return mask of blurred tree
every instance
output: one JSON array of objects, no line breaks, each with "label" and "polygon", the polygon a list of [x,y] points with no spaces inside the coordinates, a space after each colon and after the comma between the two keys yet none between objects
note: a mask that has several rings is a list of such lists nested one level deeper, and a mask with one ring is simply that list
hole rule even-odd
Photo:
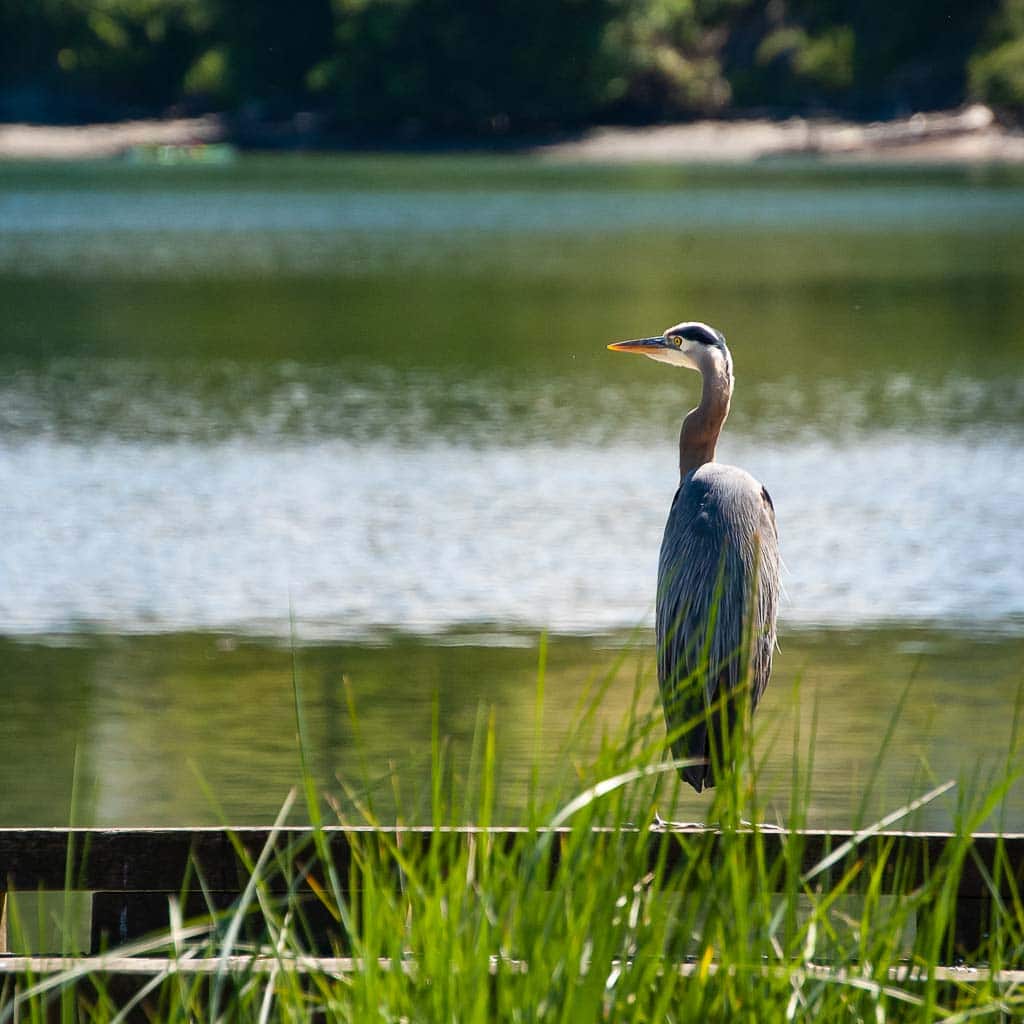
[{"label": "blurred tree", "polygon": [[623,0],[606,32],[605,47],[610,64],[615,68],[615,75],[604,90],[607,110],[632,120],[662,119],[697,113],[712,113],[722,110],[731,100],[731,87],[722,73],[719,55],[728,16],[746,4],[746,0]]},{"label": "blurred tree", "polygon": [[0,117],[7,119],[45,119],[47,115],[47,100],[49,92],[55,88],[61,76],[57,58],[60,37],[68,35],[66,8],[57,0],[4,0],[0,5]]},{"label": "blurred tree", "polygon": [[332,95],[339,124],[366,133],[496,133],[534,130],[583,123],[599,109],[603,85],[613,72],[602,49],[603,33],[614,12],[610,0],[521,0],[514,4],[494,4],[489,0],[337,0],[337,48],[332,59],[315,70],[312,81]]},{"label": "blurred tree", "polygon": [[724,65],[738,106],[799,109],[827,108],[854,115],[883,117],[961,104],[966,94],[966,64],[998,0],[978,0],[970,4],[937,4],[930,0],[864,0],[856,6],[836,0],[761,0],[740,10],[725,48]]},{"label": "blurred tree", "polygon": [[886,116],[954,106],[964,101],[966,91],[966,64],[997,4],[997,0],[974,0],[970,3],[936,3],[932,0],[902,0],[898,4],[887,0],[875,0],[857,6],[856,16],[850,20],[857,40],[854,67],[854,86],[850,109],[857,113]]},{"label": "blurred tree", "polygon": [[40,117],[76,117],[123,116],[160,111],[180,98],[182,77],[202,46],[202,36],[208,25],[205,0],[15,0],[5,0],[0,6],[0,90],[10,98],[28,90]]},{"label": "blurred tree", "polygon": [[190,92],[208,94],[217,105],[231,107],[248,106],[256,115],[276,117],[288,114],[309,104],[308,76],[312,68],[327,58],[334,45],[334,17],[330,0],[289,0],[288,4],[267,0],[203,0],[209,15],[216,44],[202,55],[190,71],[186,85]]},{"label": "blurred tree", "polygon": [[47,119],[159,114],[175,104],[240,111],[258,120],[282,118],[315,107],[343,131],[366,136],[492,135],[570,129],[603,120],[645,122],[732,110],[782,112],[824,110],[876,117],[961,104],[970,95],[1018,112],[1024,111],[1024,0],[997,0],[936,4],[931,0],[862,0],[856,5],[837,0],[523,0],[499,5],[485,0],[263,0],[0,0],[0,117]]},{"label": "blurred tree", "polygon": [[1024,119],[1024,0],[1004,0],[999,9],[990,21],[984,39],[968,64],[969,86],[971,96]]}]

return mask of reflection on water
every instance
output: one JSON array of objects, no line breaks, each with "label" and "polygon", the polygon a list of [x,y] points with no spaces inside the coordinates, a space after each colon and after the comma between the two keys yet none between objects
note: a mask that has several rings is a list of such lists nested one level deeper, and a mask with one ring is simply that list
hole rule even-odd
[{"label": "reflection on water", "polygon": [[[267,820],[294,776],[295,754],[287,652],[247,637],[288,638],[292,614],[305,641],[301,659],[316,726],[317,774],[327,784],[354,756],[338,682],[347,673],[361,705],[373,764],[393,756],[416,777],[426,760],[430,694],[440,691],[446,729],[467,744],[481,703],[494,703],[504,724],[503,798],[509,815],[521,804],[535,653],[521,646],[541,629],[556,630],[551,679],[553,737],[587,676],[606,667],[623,630],[649,623],[659,534],[672,496],[678,420],[696,397],[696,376],[608,355],[604,345],[694,316],[724,328],[735,355],[739,385],[720,455],[763,478],[775,498],[787,571],[780,670],[762,717],[766,736],[779,732],[766,775],[778,807],[786,788],[794,679],[821,705],[813,811],[819,822],[846,823],[902,683],[917,677],[878,804],[904,799],[913,779],[949,774],[1005,743],[1019,676],[1024,613],[1024,343],[1024,180],[1017,172],[843,172],[795,167],[692,171],[552,167],[525,160],[419,159],[244,160],[232,168],[175,170],[104,165],[0,169],[0,583],[1,678],[13,709],[0,723],[9,779],[1,823],[65,821],[67,792],[41,793],[51,764],[66,779],[76,738],[95,787],[87,813],[105,824],[209,819],[186,764],[193,758],[235,820]],[[628,683],[608,696],[609,720],[622,713]],[[450,646],[469,629],[489,638]]]},{"label": "reflection on water", "polygon": [[[467,446],[432,442],[413,447],[320,440],[269,446],[238,440],[214,445],[133,443],[107,439],[78,444],[43,439],[0,448],[0,530],[5,538],[0,603],[0,629],[8,633],[52,632],[84,627],[127,630],[230,628],[288,636],[292,613],[309,636],[356,638],[394,627],[426,634],[487,620],[521,628],[590,633],[651,622],[658,547],[672,493],[675,453],[669,438],[650,443]],[[752,470],[769,487],[778,510],[787,594],[780,611],[783,628],[820,623],[847,625],[884,621],[941,622],[984,629],[1020,629],[1024,624],[1024,546],[1017,543],[1024,497],[1024,448],[1008,438],[914,438],[883,431],[844,445],[819,440],[756,444],[741,435],[724,440],[718,455]]]},{"label": "reflection on water", "polygon": [[[603,445],[622,439],[671,441],[676,419],[697,399],[697,377],[644,367],[615,375],[605,367],[575,365],[593,361],[593,352],[573,351],[567,365],[511,374],[509,367],[461,367],[464,377],[442,368],[285,362],[251,363],[222,360],[152,360],[56,358],[42,362],[10,358],[0,386],[0,435],[9,442],[45,437],[83,445],[112,437],[131,442],[184,441],[206,445],[242,438],[271,446],[339,439],[362,445],[384,441],[403,447],[415,447],[426,439],[476,448],[552,442]],[[770,441],[824,438],[853,444],[883,428],[926,435],[993,435],[1015,440],[1024,424],[1024,376],[1001,373],[990,379],[946,370],[922,379],[901,368],[841,378],[811,374],[805,365],[761,380],[740,366],[741,378],[726,432]],[[759,358],[737,341],[737,358]]]},{"label": "reflection on water", "polygon": [[191,195],[186,203],[175,193],[83,190],[12,191],[0,196],[0,217],[9,236],[90,233],[96,236],[155,232],[169,235],[205,233],[215,236],[267,232],[291,234],[344,233],[393,236],[470,232],[543,234],[613,232],[672,228],[715,231],[831,227],[885,230],[896,221],[904,230],[958,223],[965,216],[981,227],[1003,228],[1007,218],[1024,216],[1024,200],[1018,190],[927,186],[913,190],[885,185],[868,189],[737,187],[718,189],[557,190],[547,194],[519,190],[431,191],[425,203],[423,190],[378,192],[350,189],[313,192],[210,190]]},{"label": "reflection on water", "polygon": [[[237,823],[269,822],[300,775],[288,646],[208,634],[178,634],[159,637],[82,637],[64,646],[0,642],[6,696],[0,734],[5,756],[0,764],[0,825],[52,824],[68,821],[74,749],[79,746],[82,769],[78,820],[106,825],[216,823],[221,815]],[[765,758],[761,790],[768,818],[787,819],[795,730],[805,746],[817,720],[809,824],[838,827],[853,821],[902,691],[910,683],[910,693],[865,810],[879,816],[928,788],[935,779],[957,778],[968,793],[1004,769],[1019,692],[1024,641],[1010,638],[985,641],[961,634],[901,629],[802,632],[784,637],[773,680],[758,712],[759,748]],[[342,784],[371,801],[386,819],[395,815],[392,769],[402,784],[402,810],[407,820],[422,820],[428,804],[432,707],[437,694],[442,734],[452,738],[458,784],[467,785],[473,736],[487,707],[497,712],[499,820],[515,820],[523,811],[534,748],[537,637],[520,634],[517,646],[497,646],[464,633],[425,640],[393,635],[374,646],[328,644],[298,648],[296,661],[308,727],[308,757],[320,785],[349,808]],[[550,779],[573,769],[557,754],[587,685],[611,672],[624,642],[628,653],[600,706],[604,724],[612,733],[627,713],[638,671],[644,681],[643,705],[654,702],[652,639],[645,633],[631,639],[553,638],[548,650],[542,767]],[[919,815],[918,828],[949,828],[957,801],[954,796]],[[1024,784],[1015,785],[1004,808],[1008,828],[1024,826]],[[708,801],[686,791],[674,811],[683,820],[700,820]],[[356,701],[360,740],[357,744],[347,708],[346,678]],[[212,806],[200,779],[215,793],[220,809]]]}]

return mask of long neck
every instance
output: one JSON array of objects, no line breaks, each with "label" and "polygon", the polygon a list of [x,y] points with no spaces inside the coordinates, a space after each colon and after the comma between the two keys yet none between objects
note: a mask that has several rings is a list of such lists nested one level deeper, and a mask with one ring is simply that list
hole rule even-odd
[{"label": "long neck", "polygon": [[680,437],[680,478],[703,464],[714,461],[717,442],[723,425],[729,411],[733,385],[731,358],[717,348],[705,348],[700,356],[698,364],[702,377],[702,397],[699,405],[688,413],[683,422]]}]

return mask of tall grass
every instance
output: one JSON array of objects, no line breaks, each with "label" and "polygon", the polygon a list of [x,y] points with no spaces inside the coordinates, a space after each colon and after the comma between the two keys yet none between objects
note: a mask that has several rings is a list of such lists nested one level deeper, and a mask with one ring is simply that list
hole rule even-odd
[{"label": "tall grass", "polygon": [[[173,957],[165,972],[127,991],[105,974],[74,971],[36,983],[23,978],[16,1001],[9,981],[1,1020],[42,1021],[58,997],[62,1019],[109,1022],[140,1014],[151,1020],[504,1021],[928,1021],[1007,1020],[1024,1015],[1024,988],[988,974],[949,981],[933,969],[963,953],[950,945],[958,879],[972,856],[971,832],[996,811],[1021,765],[1017,734],[1002,777],[953,801],[957,837],[922,879],[904,845],[875,835],[884,826],[897,824],[923,801],[950,798],[951,783],[940,779],[926,794],[859,832],[846,847],[809,865],[799,835],[781,843],[743,821],[759,821],[758,783],[761,767],[744,747],[740,763],[710,795],[707,820],[723,823],[717,833],[669,833],[654,841],[649,826],[658,808],[672,808],[678,778],[668,762],[660,709],[642,704],[648,690],[638,678],[629,712],[614,728],[602,727],[598,708],[621,663],[593,684],[559,753],[565,770],[547,783],[539,769],[530,774],[526,827],[512,838],[460,833],[451,826],[492,824],[499,776],[495,715],[483,709],[470,758],[473,785],[457,778],[435,708],[431,773],[421,784],[392,779],[398,821],[425,820],[437,829],[422,840],[388,830],[354,836],[351,863],[343,871],[334,862],[322,824],[382,825],[370,799],[384,771],[367,763],[326,815],[303,758],[303,792],[314,827],[314,851],[304,858],[280,857],[271,843],[255,861],[238,845],[250,882],[231,911],[185,922],[173,901],[170,933],[122,952],[162,949]],[[992,907],[987,937],[969,956],[997,971],[1024,962],[1024,905],[1012,866],[1000,852],[990,884]],[[793,748],[792,826],[804,824],[813,735]],[[218,958],[221,966],[205,977],[174,972],[172,959]],[[301,958],[325,947],[350,960],[345,970],[306,964]],[[543,646],[537,685],[535,758],[540,761],[544,673]],[[294,676],[298,735],[305,731],[299,671]],[[263,956],[263,970],[246,970],[236,957]],[[414,812],[402,805],[411,787]]]}]

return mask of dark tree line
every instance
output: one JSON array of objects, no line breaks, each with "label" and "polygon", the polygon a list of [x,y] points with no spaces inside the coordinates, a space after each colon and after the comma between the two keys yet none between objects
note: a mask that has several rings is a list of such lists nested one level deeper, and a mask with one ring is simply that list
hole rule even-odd
[{"label": "dark tree line", "polygon": [[828,111],[851,116],[884,117],[982,99],[1018,115],[1024,110],[1024,0],[861,0],[856,4],[831,0],[144,0],[0,0],[0,119],[71,120],[222,110],[256,121],[282,120],[307,110],[329,129],[354,135],[401,138],[536,133],[602,122],[645,122],[733,112],[806,113]]}]

